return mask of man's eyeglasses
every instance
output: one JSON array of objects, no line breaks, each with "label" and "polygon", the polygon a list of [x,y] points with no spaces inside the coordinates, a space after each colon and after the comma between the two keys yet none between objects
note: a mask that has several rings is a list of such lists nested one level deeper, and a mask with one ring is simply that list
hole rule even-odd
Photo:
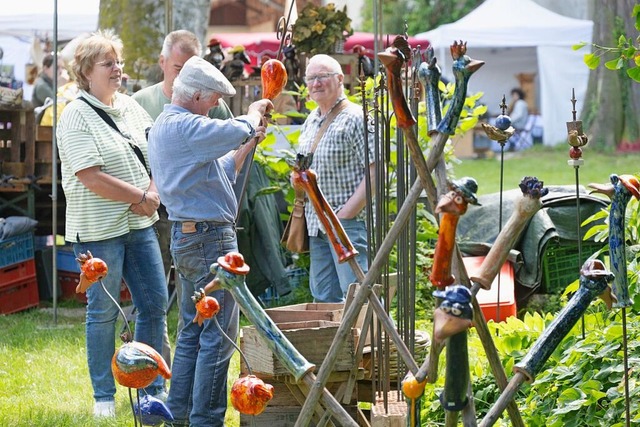
[{"label": "man's eyeglasses", "polygon": [[116,61],[112,60],[106,60],[108,61],[104,61],[97,63],[97,65],[102,66],[108,69],[112,69],[116,67],[122,69],[123,69],[125,64],[124,60],[120,60]]},{"label": "man's eyeglasses", "polygon": [[337,73],[324,73],[322,74],[307,76],[304,77],[304,80],[307,85],[311,84],[315,81],[317,80],[321,83],[323,83],[328,79],[333,76],[339,74]]}]

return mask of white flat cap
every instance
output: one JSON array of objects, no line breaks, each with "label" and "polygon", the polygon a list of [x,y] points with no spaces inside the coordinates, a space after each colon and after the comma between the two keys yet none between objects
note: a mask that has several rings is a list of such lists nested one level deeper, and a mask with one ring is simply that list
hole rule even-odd
[{"label": "white flat cap", "polygon": [[224,96],[233,96],[237,93],[234,87],[222,73],[222,72],[210,63],[199,56],[194,56],[186,61],[177,78],[184,84],[193,88],[213,91],[219,93]]}]

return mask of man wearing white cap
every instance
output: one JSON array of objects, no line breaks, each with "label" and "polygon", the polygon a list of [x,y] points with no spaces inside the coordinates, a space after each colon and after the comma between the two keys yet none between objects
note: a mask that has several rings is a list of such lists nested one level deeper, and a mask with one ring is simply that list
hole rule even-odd
[{"label": "man wearing white cap", "polygon": [[[209,109],[216,105],[222,96],[234,96],[235,89],[219,70],[202,58],[195,56],[187,61],[174,82],[171,104],[166,105],[149,132],[149,161],[162,203],[166,206],[170,220],[173,221],[171,251],[183,288],[180,304],[184,327],[179,333],[172,369],[172,377],[167,404],[176,419],[175,425],[186,424],[193,426],[223,426],[227,402],[227,371],[234,348],[220,333],[212,321],[207,321],[201,326],[192,322],[197,312],[190,296],[213,279],[208,267],[227,252],[238,251],[235,228],[235,221],[238,203],[232,185],[246,157],[255,145],[264,139],[266,130],[262,124],[265,115],[274,107],[269,100],[256,101],[249,106],[247,114],[234,119],[220,120],[207,117]],[[229,291],[219,290],[212,293],[221,306],[217,319],[225,333],[235,342],[238,330],[238,309]]]},{"label": "man wearing white cap", "polygon": [[[200,55],[202,50],[201,44],[197,36],[191,31],[180,29],[170,32],[164,39],[158,63],[163,75],[163,80],[154,85],[142,89],[133,94],[132,98],[140,104],[154,120],[161,114],[165,105],[170,103],[173,89],[173,83],[179,72],[189,58]],[[157,232],[163,260],[165,276],[169,275],[172,264],[170,251],[171,231],[171,226],[165,206],[161,204],[158,209],[159,220],[154,224]],[[209,118],[228,119],[234,117],[228,106],[221,98],[217,105],[209,111]],[[165,332],[162,356],[171,367],[171,348],[168,333]],[[181,300],[181,288],[178,275],[175,275],[174,280],[177,301]],[[178,310],[178,331],[183,327],[182,318]]]}]

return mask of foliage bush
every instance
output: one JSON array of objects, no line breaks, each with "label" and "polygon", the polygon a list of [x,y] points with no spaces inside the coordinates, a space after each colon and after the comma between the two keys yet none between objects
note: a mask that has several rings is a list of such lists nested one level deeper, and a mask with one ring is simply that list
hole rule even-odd
[{"label": "foliage bush", "polygon": [[[523,384],[516,395],[516,401],[526,426],[531,427],[551,426],[556,427],[600,426],[615,427],[624,425],[625,413],[622,347],[622,326],[619,314],[607,312],[603,302],[594,302],[585,316],[585,339],[582,338],[581,326],[577,325],[558,346],[532,384]],[[552,314],[531,313],[525,315],[523,319],[512,317],[501,323],[488,322],[497,349],[508,376],[511,377],[512,367],[521,360],[539,336],[554,318]],[[491,372],[480,340],[473,329],[469,335],[469,360],[477,419],[482,419],[500,396],[500,391]],[[444,384],[444,352],[442,353],[438,383],[426,386],[421,415],[423,426],[443,426],[444,413],[438,398]],[[630,378],[629,382],[631,401],[631,424],[637,423],[640,419],[637,397],[640,393],[637,368],[633,367],[629,370]],[[632,349],[637,347],[640,339],[640,323],[634,316],[628,326],[628,346]],[[495,425],[500,426],[511,426],[506,411]],[[630,365],[637,365],[638,357],[631,353]]]}]

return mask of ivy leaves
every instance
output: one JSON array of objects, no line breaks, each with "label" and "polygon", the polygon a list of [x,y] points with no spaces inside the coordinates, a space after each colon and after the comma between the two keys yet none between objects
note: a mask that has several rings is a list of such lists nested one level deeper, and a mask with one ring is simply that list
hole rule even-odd
[{"label": "ivy leaves", "polygon": [[[595,44],[591,44],[594,49],[594,53],[585,54],[583,60],[586,65],[591,69],[595,69],[600,66],[602,60],[605,56],[612,57],[603,64],[608,70],[619,70],[624,69],[628,77],[640,83],[640,36],[637,36],[635,40],[622,34],[618,39],[616,47],[606,47]],[[632,16],[635,20],[635,27],[640,33],[640,4],[636,4],[633,9]],[[587,45],[586,41],[572,46],[572,50],[578,50]]]}]

